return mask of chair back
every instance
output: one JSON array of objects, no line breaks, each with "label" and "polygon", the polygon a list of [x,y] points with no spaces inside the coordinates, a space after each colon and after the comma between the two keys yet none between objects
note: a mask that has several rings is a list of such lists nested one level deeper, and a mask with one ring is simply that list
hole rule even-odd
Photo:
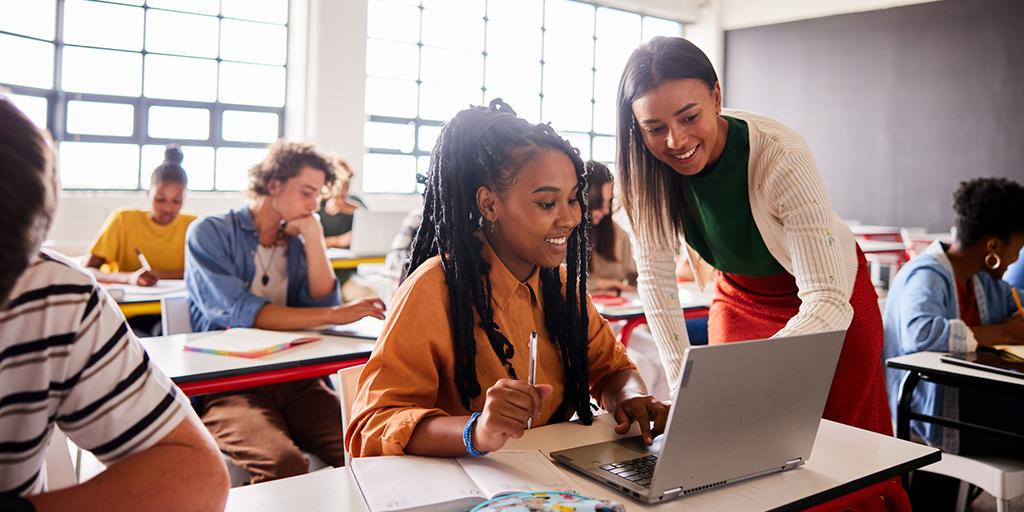
[{"label": "chair back", "polygon": [[[347,432],[351,416],[351,408],[353,404],[357,388],[358,378],[365,364],[340,369],[337,373],[338,377],[338,391],[340,400],[342,431]],[[350,454],[346,447],[344,451],[345,462],[347,466],[350,461]]]},{"label": "chair back", "polygon": [[187,298],[185,294],[160,297],[161,313],[161,324],[163,335],[185,334],[193,332],[190,322]]}]

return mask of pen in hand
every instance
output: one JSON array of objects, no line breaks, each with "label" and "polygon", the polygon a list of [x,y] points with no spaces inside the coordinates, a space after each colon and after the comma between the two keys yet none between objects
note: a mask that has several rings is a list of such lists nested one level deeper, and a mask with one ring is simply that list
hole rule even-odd
[{"label": "pen in hand", "polygon": [[135,251],[142,267],[145,270],[152,273],[152,268],[149,263],[145,256],[142,252],[140,248],[136,247]]},{"label": "pen in hand", "polygon": [[[532,331],[530,336],[529,349],[529,358],[528,375],[527,379],[529,385],[534,386],[536,382],[537,343],[537,335],[536,331]],[[527,418],[527,429],[532,428],[532,415]]]}]

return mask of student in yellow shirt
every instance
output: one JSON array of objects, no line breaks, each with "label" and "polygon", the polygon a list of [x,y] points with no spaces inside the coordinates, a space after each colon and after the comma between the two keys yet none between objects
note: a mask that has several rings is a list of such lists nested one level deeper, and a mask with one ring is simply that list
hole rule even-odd
[{"label": "student in yellow shirt", "polygon": [[[123,208],[114,211],[107,220],[99,235],[90,248],[87,265],[100,282],[152,286],[160,279],[183,279],[185,235],[190,223],[196,219],[196,215],[180,213],[182,207],[187,186],[187,175],[181,164],[184,155],[177,146],[167,146],[164,162],[153,171],[148,195],[151,202],[150,210]],[[151,272],[144,269],[136,250],[141,252],[151,267]]]},{"label": "student in yellow shirt", "polygon": [[[577,152],[547,125],[533,125],[521,119],[504,103],[495,99],[490,106],[463,110],[444,127],[432,155],[425,194],[423,220],[415,238],[405,280],[395,295],[382,335],[361,374],[346,443],[353,457],[407,454],[448,457],[483,454],[501,448],[508,439],[521,437],[531,417],[533,427],[565,421],[576,413],[583,424],[592,423],[591,396],[613,415],[622,434],[636,421],[647,443],[665,428],[669,406],[652,398],[606,321],[598,315],[586,292],[587,239],[586,184],[584,165]],[[537,333],[536,385],[527,384],[531,330]]]}]

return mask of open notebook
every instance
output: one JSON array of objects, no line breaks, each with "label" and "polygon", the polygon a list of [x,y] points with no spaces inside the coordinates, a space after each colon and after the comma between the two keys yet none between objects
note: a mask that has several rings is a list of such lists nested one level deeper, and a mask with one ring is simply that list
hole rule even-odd
[{"label": "open notebook", "polygon": [[575,482],[538,451],[503,450],[483,457],[451,459],[410,456],[388,456],[352,459],[351,469],[366,502],[371,512],[394,511],[441,512],[466,510],[489,499],[511,493],[548,490],[569,491],[579,488]]},{"label": "open notebook", "polygon": [[219,333],[186,342],[184,346],[184,350],[239,357],[254,358],[277,352],[302,344],[317,341],[320,337],[299,335],[293,333],[270,331],[247,328],[233,328]]}]

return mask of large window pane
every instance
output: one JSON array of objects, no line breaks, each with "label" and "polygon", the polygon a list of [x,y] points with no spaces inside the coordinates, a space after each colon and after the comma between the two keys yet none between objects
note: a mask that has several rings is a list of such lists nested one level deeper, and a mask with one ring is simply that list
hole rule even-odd
[{"label": "large window pane", "polygon": [[420,118],[439,121],[447,121],[460,111],[468,108],[473,105],[482,105],[482,92],[480,87],[433,84],[423,83],[420,88]]},{"label": "large window pane", "polygon": [[535,123],[540,121],[541,65],[536,61],[513,60],[501,57],[495,58],[488,57],[486,63],[486,101],[496,98],[500,98],[513,107],[519,116]]},{"label": "large window pane", "polygon": [[417,114],[417,103],[418,91],[416,82],[374,78],[368,78],[366,86],[365,106],[367,115],[376,115],[414,118]]},{"label": "large window pane", "polygon": [[42,88],[51,88],[53,84],[53,64],[54,44],[42,42],[16,36],[0,34],[0,82],[10,84]]},{"label": "large window pane", "polygon": [[3,14],[0,18],[0,31],[26,35],[38,38],[52,40],[54,37],[56,4],[55,0],[0,0],[0,10]]},{"label": "large window pane", "polygon": [[420,34],[420,9],[413,5],[406,5],[378,0],[370,2],[368,8],[367,29],[369,38],[374,38],[415,43],[419,42]]},{"label": "large window pane", "polygon": [[484,19],[479,15],[424,9],[422,23],[422,41],[424,45],[441,47],[474,52],[482,52],[484,48]]},{"label": "large window pane", "polygon": [[367,44],[367,59],[366,64],[368,77],[393,78],[414,81],[418,79],[419,67],[419,48],[413,44],[374,39],[368,39]]},{"label": "large window pane", "polygon": [[488,59],[494,57],[525,60],[538,64],[541,59],[541,48],[543,36],[540,26],[527,28],[507,22],[497,21],[488,21],[487,26],[487,38],[486,43]]},{"label": "large window pane", "polygon": [[139,96],[141,91],[142,61],[141,54],[128,52],[85,48],[66,46],[63,51],[63,68],[62,81],[64,90],[76,92],[94,93],[123,96]]},{"label": "large window pane", "polygon": [[483,79],[483,57],[481,53],[459,51],[423,46],[422,52],[421,80],[427,82],[480,87]]},{"label": "large window pane", "polygon": [[585,161],[591,159],[591,146],[590,135],[586,133],[582,133],[560,132],[560,135],[564,138],[575,148],[579,151],[581,158]]},{"label": "large window pane", "polygon": [[411,193],[415,191],[416,158],[410,155],[370,154],[364,155],[363,166],[363,176],[362,183],[364,192],[371,193]]},{"label": "large window pane", "polygon": [[216,73],[217,65],[215,60],[159,55],[147,55],[145,71],[145,93],[147,97],[211,102],[217,100],[217,77]]},{"label": "large window pane", "polygon": [[48,100],[44,97],[24,95],[6,94],[0,93],[0,97],[5,96],[11,100],[18,109],[22,111],[36,126],[43,130],[47,129],[47,112]]},{"label": "large window pane", "polygon": [[452,13],[457,13],[482,19],[485,14],[485,0],[423,0],[423,6],[425,10],[442,11]]},{"label": "large window pane", "polygon": [[618,73],[624,68],[625,63],[641,41],[641,17],[635,14],[613,9],[599,8],[597,12],[597,31],[595,69],[605,69]]},{"label": "large window pane", "polygon": [[614,99],[610,101],[597,101],[594,106],[594,132],[605,134],[615,134],[617,125],[617,104]]},{"label": "large window pane", "polygon": [[591,96],[592,73],[589,69],[579,70],[556,66],[544,66],[544,78],[543,121],[550,122],[556,130],[590,131],[592,127],[591,122],[592,109]]},{"label": "large window pane", "polygon": [[[213,181],[215,154],[214,148],[202,146],[182,146],[181,150],[184,157],[181,165],[185,169],[188,179],[188,188],[192,190],[211,190],[213,186]],[[165,145],[145,145],[142,149],[141,159],[140,180],[143,188],[148,187],[151,181],[152,173],[164,160]]]},{"label": "large window pane", "polygon": [[279,136],[279,115],[271,112],[225,111],[223,115],[222,126],[222,135],[225,140],[243,142],[264,142],[269,143],[275,141]]},{"label": "large window pane", "polygon": [[613,162],[615,159],[616,149],[614,137],[602,136],[594,136],[592,143],[592,159],[602,162]]},{"label": "large window pane", "polygon": [[267,153],[266,149],[260,148],[236,148],[222,147],[217,150],[216,179],[216,188],[222,190],[245,190],[248,186],[248,170],[265,157]]},{"label": "large window pane", "polygon": [[64,26],[63,39],[65,43],[137,51],[142,49],[143,37],[143,12],[142,8],[79,0],[67,0],[64,9]]},{"label": "large window pane", "polygon": [[217,15],[220,9],[220,0],[148,0],[147,5],[151,7],[161,8],[202,14]]},{"label": "large window pane", "polygon": [[488,26],[493,23],[502,24],[511,27],[518,27],[522,30],[529,32],[540,29],[543,23],[543,0],[488,0],[487,8]]},{"label": "large window pane", "polygon": [[119,136],[131,136],[134,131],[134,106],[126,103],[115,103],[80,101],[68,101],[67,106],[67,129],[68,133]]},{"label": "large window pane", "polygon": [[644,18],[642,25],[643,28],[642,37],[644,41],[656,36],[683,37],[683,27],[681,23],[674,21],[649,16]]},{"label": "large window pane", "polygon": [[567,66],[591,68],[593,61],[594,6],[567,0],[546,0],[544,55],[545,63]]},{"label": "large window pane", "polygon": [[369,122],[364,125],[364,145],[368,147],[391,149],[395,149],[405,152],[412,152],[415,144],[415,130],[414,125],[410,124],[385,123],[375,122]]},{"label": "large window pane", "polygon": [[433,150],[442,129],[442,126],[421,125],[418,130],[418,141],[417,145],[419,150],[429,152]]},{"label": "large window pane", "polygon": [[285,24],[288,20],[288,0],[222,0],[221,7],[222,16],[280,24]]},{"label": "large window pane", "polygon": [[218,39],[218,21],[217,17],[172,12],[150,9],[147,14],[146,37],[146,49],[151,52],[177,54],[182,55],[213,58],[217,57]]},{"label": "large window pane", "polygon": [[615,133],[617,96],[618,83],[621,76],[621,70],[613,71],[599,69],[595,74],[594,89],[595,106],[594,131],[600,133],[611,134]]},{"label": "large window pane", "polygon": [[226,62],[222,62],[220,68],[220,84],[219,95],[220,101],[227,103],[283,107],[285,98],[285,67]]},{"label": "large window pane", "polygon": [[70,142],[61,142],[59,149],[60,164],[59,165],[62,187],[68,189],[134,189],[138,188],[139,166],[139,147],[133,144],[95,143]]},{"label": "large window pane", "polygon": [[148,133],[150,137],[159,138],[195,140],[205,140],[209,138],[210,132],[210,110],[203,108],[187,108],[163,106],[151,106],[148,113]]},{"label": "large window pane", "polygon": [[267,64],[281,65],[285,64],[287,51],[287,35],[285,26],[225,19],[221,26],[220,55],[222,59]]}]

